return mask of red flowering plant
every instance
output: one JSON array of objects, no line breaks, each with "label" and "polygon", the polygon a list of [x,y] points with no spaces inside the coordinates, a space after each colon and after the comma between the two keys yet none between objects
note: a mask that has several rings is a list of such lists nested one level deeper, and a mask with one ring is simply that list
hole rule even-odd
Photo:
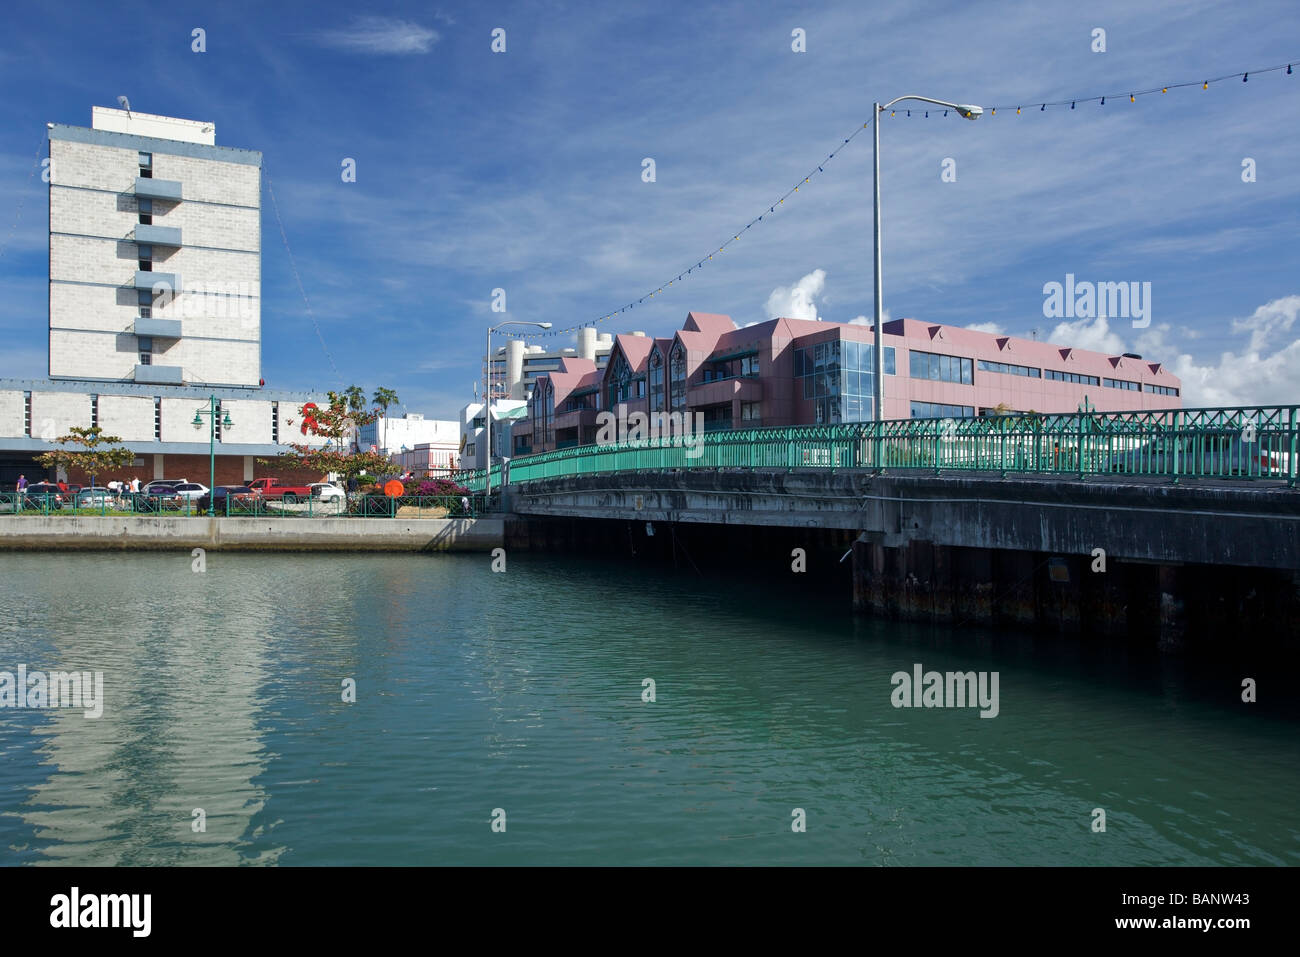
[{"label": "red flowering plant", "polygon": [[380,415],[379,409],[364,409],[364,397],[359,388],[353,387],[343,393],[328,392],[328,405],[322,407],[314,403],[305,403],[300,410],[302,418],[300,430],[302,434],[327,439],[326,445],[311,445],[304,443],[287,443],[291,451],[270,459],[259,459],[259,463],[285,469],[302,470],[324,474],[333,472],[345,486],[352,479],[362,475],[385,475],[393,469],[392,461],[382,454],[356,450],[355,437],[357,429],[374,422]]}]

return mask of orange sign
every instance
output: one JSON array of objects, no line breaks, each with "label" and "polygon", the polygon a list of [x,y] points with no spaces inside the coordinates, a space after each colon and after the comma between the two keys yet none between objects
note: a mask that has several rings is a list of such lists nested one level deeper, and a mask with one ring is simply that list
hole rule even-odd
[{"label": "orange sign", "polygon": [[387,497],[399,497],[403,495],[405,491],[403,483],[396,479],[392,479],[384,485],[384,492]]}]

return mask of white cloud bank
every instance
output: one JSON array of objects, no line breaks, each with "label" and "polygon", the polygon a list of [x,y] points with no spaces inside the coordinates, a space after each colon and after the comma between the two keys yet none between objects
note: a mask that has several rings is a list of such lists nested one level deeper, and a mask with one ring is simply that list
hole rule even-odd
[{"label": "white cloud bank", "polygon": [[1170,371],[1182,380],[1184,405],[1191,407],[1294,404],[1300,397],[1300,338],[1296,338],[1296,325],[1300,312],[1300,295],[1289,295],[1258,307],[1250,317],[1231,321],[1233,334],[1249,334],[1239,352],[1227,351],[1213,364],[1200,364],[1188,353],[1173,354],[1177,347],[1166,338],[1172,328],[1167,322],[1139,334],[1132,350],[1105,318],[1058,324],[1049,338],[1054,343],[1117,354],[1133,350],[1150,359],[1165,362]]}]

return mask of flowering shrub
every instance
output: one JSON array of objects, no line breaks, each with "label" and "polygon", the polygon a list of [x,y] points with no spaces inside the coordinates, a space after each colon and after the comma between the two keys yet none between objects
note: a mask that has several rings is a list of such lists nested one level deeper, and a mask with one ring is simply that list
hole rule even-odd
[{"label": "flowering shrub", "polygon": [[[470,494],[469,490],[448,479],[440,478],[432,480],[425,480],[420,483],[414,494],[422,496],[466,496]],[[407,483],[407,493],[411,495],[413,483]]]}]

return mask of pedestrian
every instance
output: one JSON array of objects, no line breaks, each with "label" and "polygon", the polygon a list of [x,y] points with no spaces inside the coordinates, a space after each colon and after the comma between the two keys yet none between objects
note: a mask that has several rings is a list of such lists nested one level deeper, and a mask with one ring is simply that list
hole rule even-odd
[{"label": "pedestrian", "polygon": [[462,512],[467,515],[470,513],[470,503],[468,497],[462,495],[461,500],[461,504]]},{"label": "pedestrian", "polygon": [[140,488],[140,482],[138,477],[133,477],[131,481],[130,488],[131,493],[134,494],[138,493]]},{"label": "pedestrian", "polygon": [[58,479],[56,483],[58,488],[59,488],[60,492],[68,492],[68,486],[66,482],[62,479]]},{"label": "pedestrian", "polygon": [[28,484],[24,474],[20,474],[16,487],[17,491],[22,492],[25,490]]}]

